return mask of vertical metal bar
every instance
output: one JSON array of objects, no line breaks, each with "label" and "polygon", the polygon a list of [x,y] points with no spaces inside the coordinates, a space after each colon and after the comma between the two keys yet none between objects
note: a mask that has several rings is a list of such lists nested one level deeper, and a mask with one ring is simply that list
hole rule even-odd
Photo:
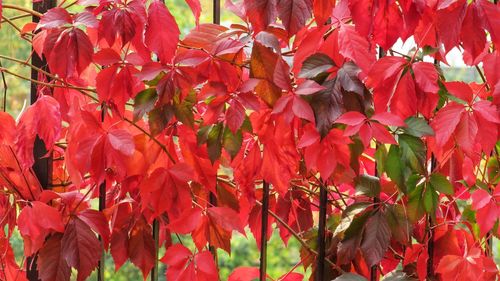
[{"label": "vertical metal bar", "polygon": [[151,271],[151,281],[158,281],[159,276],[158,274],[159,270],[158,269],[159,249],[159,222],[156,218],[153,222],[152,226],[153,230],[153,236],[155,248],[155,260],[154,265]]},{"label": "vertical metal bar", "polygon": [[[370,269],[370,281],[376,281],[378,278],[378,265],[373,265]],[[381,47],[379,47],[379,55],[378,53],[379,59],[385,56],[385,52],[383,48]],[[373,202],[375,206],[379,203],[380,203],[380,197],[379,199],[376,195],[373,199]],[[375,163],[375,176],[378,177],[379,175],[378,169],[377,167],[377,163]],[[376,149],[378,149],[378,143],[376,146]]]},{"label": "vertical metal bar", "polygon": [[[106,182],[104,182],[100,184],[99,189],[99,211],[102,212],[106,207]],[[105,251],[103,251],[101,257],[101,258],[98,263],[97,278],[98,281],[104,281],[105,261]],[[102,241],[102,237],[99,237],[99,240]]]},{"label": "vertical metal bar", "polygon": [[[213,0],[213,23],[216,24],[220,24],[220,0]],[[211,192],[210,191],[209,198],[209,202],[211,206],[216,206],[217,204],[217,199],[215,194]],[[217,257],[217,252],[215,247],[211,245],[209,245],[209,249],[213,256],[216,263],[217,263],[218,258]]]},{"label": "vertical metal bar", "polygon": [[326,221],[327,199],[328,194],[327,191],[327,184],[322,182],[320,185],[319,210],[318,238],[317,239],[318,251],[316,273],[316,281],[323,281],[324,279],[325,266],[326,246],[326,240],[325,242],[326,234]]},{"label": "vertical metal bar", "polygon": [[[159,279],[158,271],[159,266],[158,262],[159,256],[159,228],[160,228],[158,219],[154,219],[152,225],[152,233],[154,244],[154,251],[155,258],[154,262],[153,267],[151,270],[151,275],[150,280],[153,281],[158,281]],[[164,3],[166,2],[163,0],[159,0]]]},{"label": "vertical metal bar", "polygon": [[259,276],[260,276],[259,280],[263,281],[266,280],[267,272],[267,237],[268,227],[269,205],[269,184],[265,180],[263,183],[263,190],[261,212],[261,230],[260,259]]},{"label": "vertical metal bar", "polygon": [[[99,186],[99,211],[102,212],[106,207],[106,180],[104,180]],[[103,249],[101,256],[101,258],[98,263],[97,272],[97,277],[98,281],[104,281],[105,261],[105,252]],[[106,106],[103,102],[101,110],[101,122],[105,122],[106,110]],[[102,241],[102,238],[99,234],[99,240]]]},{"label": "vertical metal bar", "polygon": [[[35,162],[32,168],[43,189],[49,189],[52,181],[52,157],[44,157],[48,152],[42,140],[37,135],[33,150]],[[38,281],[39,279],[37,268],[37,255],[32,256],[27,258],[26,263],[26,276],[29,281]],[[56,7],[56,0],[45,0],[38,2],[32,4],[32,9],[40,13],[44,13],[51,8]],[[32,65],[42,69],[47,69],[47,63],[43,58],[39,57],[37,53],[33,51],[32,61]],[[31,83],[30,92],[30,101],[32,105],[38,99],[38,88],[36,83]],[[32,69],[31,74],[31,78],[38,81],[38,71]],[[39,22],[39,18],[34,16],[33,15],[32,22]]]},{"label": "vertical metal bar", "polygon": [[[435,276],[434,267],[434,230],[433,232],[434,223],[432,219],[432,216],[428,214],[427,229],[428,240],[427,243],[427,251],[428,255],[427,266],[427,280],[434,280],[434,274]],[[437,165],[437,161],[434,155],[435,154],[431,154],[431,163],[430,172],[432,173],[436,167]],[[439,61],[436,59],[434,59],[434,63],[435,67],[439,67]]]},{"label": "vertical metal bar", "polygon": [[221,9],[220,0],[213,0],[213,23],[216,24],[220,24],[221,14]]}]

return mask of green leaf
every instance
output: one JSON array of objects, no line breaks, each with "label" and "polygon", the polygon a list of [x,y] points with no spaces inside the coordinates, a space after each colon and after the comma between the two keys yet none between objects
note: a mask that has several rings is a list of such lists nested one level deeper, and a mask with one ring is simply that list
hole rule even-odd
[{"label": "green leaf", "polygon": [[194,105],[196,101],[196,93],[192,90],[181,102],[180,98],[180,94],[178,92],[173,99],[174,103],[175,115],[178,120],[184,124],[190,126],[192,129],[194,125],[194,116],[192,111]]},{"label": "green leaf", "polygon": [[435,134],[433,130],[429,125],[425,119],[420,117],[410,117],[404,121],[408,126],[408,127],[402,129],[408,134],[417,137],[429,136],[433,136]]},{"label": "green leaf", "polygon": [[163,105],[163,106],[156,108],[152,110],[148,113],[148,122],[151,134],[155,136],[163,131],[170,120],[173,116],[173,110],[174,110],[171,105]]},{"label": "green leaf", "polygon": [[240,149],[242,144],[242,135],[241,130],[238,130],[234,135],[231,131],[227,126],[224,130],[223,141],[223,146],[224,148],[231,156],[233,158],[236,156]]},{"label": "green leaf", "polygon": [[444,175],[437,173],[435,173],[430,176],[430,183],[434,189],[440,192],[441,193],[448,195],[452,195],[454,192],[453,186]]},{"label": "green leaf", "polygon": [[362,154],[364,150],[364,145],[359,139],[355,138],[352,143],[349,144],[350,156],[350,165],[353,170],[357,173],[359,173],[359,158]]},{"label": "green leaf", "polygon": [[134,122],[136,122],[141,119],[144,115],[152,110],[158,98],[156,91],[154,88],[148,88],[138,93],[134,99],[134,105],[133,118]]},{"label": "green leaf", "polygon": [[379,174],[381,174],[385,172],[386,161],[388,152],[387,153],[387,149],[385,145],[378,145],[374,156],[377,167],[376,167]]},{"label": "green leaf", "polygon": [[212,164],[219,158],[221,154],[222,146],[223,127],[222,123],[220,123],[216,125],[212,127],[212,128],[208,134],[207,143],[207,148],[210,161],[211,159]]},{"label": "green leaf", "polygon": [[197,134],[197,143],[199,146],[207,142],[208,136],[209,133],[213,126],[214,125],[210,125],[208,126],[201,126],[198,131]]},{"label": "green leaf", "polygon": [[345,273],[340,276],[334,279],[333,281],[366,281],[368,280],[359,275],[351,273]]},{"label": "green leaf", "polygon": [[423,191],[424,184],[420,184],[416,186],[416,188],[411,191],[409,195],[409,199],[407,207],[408,218],[409,218],[411,222],[415,222],[419,220],[425,213],[425,211],[424,206],[422,201]]},{"label": "green leaf", "polygon": [[399,141],[401,153],[401,157],[404,162],[415,171],[424,174],[425,170],[426,151],[425,146],[422,140],[416,137],[405,134],[399,135]]},{"label": "green leaf", "polygon": [[392,233],[392,236],[398,241],[403,244],[407,244],[409,242],[409,238],[412,230],[412,225],[408,221],[406,217],[404,207],[401,205],[388,205],[386,209],[386,218]]},{"label": "green leaf", "polygon": [[365,174],[359,176],[356,180],[356,194],[359,194],[364,195],[370,197],[377,197],[380,193],[381,186],[380,185],[380,179],[377,177],[372,176]]},{"label": "green leaf", "polygon": [[340,234],[342,234],[350,227],[353,222],[356,215],[366,210],[366,208],[371,204],[367,202],[359,202],[348,206],[343,212],[343,216],[336,228],[334,233],[334,237]]},{"label": "green leaf", "polygon": [[430,214],[433,215],[435,214],[435,211],[438,204],[438,195],[437,193],[431,185],[427,185],[423,195],[423,203],[425,211]]},{"label": "green leaf", "polygon": [[400,148],[395,145],[391,145],[386,159],[385,166],[385,171],[391,180],[395,182],[398,187],[404,192],[406,193],[407,191],[405,184],[402,168],[400,154]]}]

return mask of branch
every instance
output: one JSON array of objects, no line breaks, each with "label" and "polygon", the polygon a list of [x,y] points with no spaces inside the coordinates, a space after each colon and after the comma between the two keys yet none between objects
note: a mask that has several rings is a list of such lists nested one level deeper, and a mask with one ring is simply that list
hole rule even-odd
[{"label": "branch", "polygon": [[5,2],[3,5],[3,9],[10,9],[15,10],[22,11],[37,17],[40,18],[44,15],[38,12],[21,6],[9,4],[5,4]]}]

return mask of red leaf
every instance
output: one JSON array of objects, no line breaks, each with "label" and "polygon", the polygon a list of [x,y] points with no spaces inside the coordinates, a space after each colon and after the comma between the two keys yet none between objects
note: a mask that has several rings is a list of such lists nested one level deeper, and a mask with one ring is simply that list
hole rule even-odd
[{"label": "red leaf", "polygon": [[229,128],[233,133],[234,134],[240,128],[244,121],[246,115],[245,114],[245,109],[241,104],[239,101],[233,99],[229,102],[230,106],[227,110],[226,115],[226,122]]},{"label": "red leaf", "polygon": [[277,0],[244,0],[243,4],[244,4],[246,15],[252,26],[256,35],[259,31],[265,30],[268,25],[272,23],[276,20],[277,13],[276,6]]},{"label": "red leaf", "polygon": [[9,114],[5,112],[0,112],[0,144],[11,145],[11,147],[14,143],[16,134],[16,124],[12,116]]},{"label": "red leaf", "polygon": [[183,245],[181,244],[175,244],[171,246],[166,250],[165,255],[161,260],[164,263],[172,267],[177,268],[185,265],[189,258],[192,254],[190,250]]},{"label": "red leaf", "polygon": [[368,219],[365,228],[364,236],[363,240],[361,244],[361,249],[366,260],[368,266],[372,266],[380,262],[380,260],[384,257],[385,253],[388,248],[390,242],[391,232],[387,220],[381,210]]},{"label": "red leaf", "polygon": [[134,143],[132,137],[129,132],[123,129],[122,129],[113,128],[109,130],[107,135],[109,143],[113,149],[120,152],[124,155],[132,155],[135,149]]},{"label": "red leaf", "polygon": [[44,142],[47,149],[51,149],[54,144],[59,138],[61,130],[61,116],[59,104],[55,99],[49,96],[42,96],[30,107],[24,112],[19,121],[17,129],[16,151],[21,161],[21,165],[26,169],[32,166],[34,162],[33,155],[33,149],[36,135],[38,135]]},{"label": "red leaf", "polygon": [[281,20],[283,24],[288,32],[289,37],[293,36],[305,26],[306,22],[311,16],[311,11],[312,5],[311,0],[279,0],[278,3],[278,13]]},{"label": "red leaf", "polygon": [[367,119],[366,116],[358,112],[354,111],[349,111],[351,112],[348,112],[339,117],[335,122],[337,123],[346,124],[351,126],[355,126],[360,124],[364,122]]},{"label": "red leaf", "polygon": [[130,232],[130,238],[128,248],[128,252],[131,262],[140,269],[142,273],[145,281],[155,261],[155,245],[152,234],[151,226],[147,225],[144,220],[140,219],[135,225]]},{"label": "red leaf", "polygon": [[357,33],[353,26],[341,25],[339,33],[339,40],[340,54],[350,59],[356,63],[365,75],[366,75],[372,66],[375,61],[375,52],[373,48],[370,48],[370,45],[368,41]]},{"label": "red leaf", "polygon": [[463,21],[465,16],[467,5],[467,0],[455,0],[453,1],[443,1],[438,5],[438,9],[436,13],[436,27],[439,39],[443,44],[446,51],[450,50],[454,47],[458,45],[460,37],[460,33]]},{"label": "red leaf", "polygon": [[500,45],[500,29],[497,28],[500,26],[500,7],[491,2],[487,0],[481,0],[474,3],[478,8],[480,16],[482,20],[483,24],[482,26],[490,33],[491,39],[495,45]]},{"label": "red leaf", "polygon": [[152,210],[154,215],[158,216],[167,210],[171,216],[178,216],[186,207],[191,206],[191,199],[188,181],[193,176],[188,174],[193,171],[189,166],[184,163],[179,163],[169,169],[159,168],[153,171],[150,176],[143,180],[139,186],[143,203],[143,208],[150,207]]},{"label": "red leaf", "polygon": [[300,281],[304,280],[304,275],[299,273],[293,272],[289,273],[288,273],[280,277],[278,280],[283,281]]},{"label": "red leaf", "polygon": [[49,10],[43,15],[38,24],[38,28],[50,29],[62,27],[64,25],[70,23],[72,23],[72,19],[70,14],[64,9],[59,7],[57,7]]},{"label": "red leaf", "polygon": [[198,280],[217,280],[218,278],[218,273],[214,258],[211,253],[212,252],[206,251],[200,253],[195,256],[194,261],[196,263],[197,273]]},{"label": "red leaf", "polygon": [[199,23],[199,19],[202,9],[201,5],[199,0],[186,0],[186,2],[189,6],[195,18],[196,24],[198,27]]},{"label": "red leaf", "polygon": [[42,249],[39,252],[37,265],[39,273],[39,276],[42,281],[65,281],[70,280],[71,274],[71,267],[69,266],[64,258],[64,254],[61,250],[62,240],[62,235],[54,235],[49,238]]},{"label": "red leaf", "polygon": [[168,226],[168,227],[172,232],[182,234],[187,234],[193,232],[199,224],[201,219],[201,209],[197,208],[193,208],[185,211],[177,218],[172,218]]},{"label": "red leaf", "polygon": [[[470,248],[463,256],[451,255],[445,255],[439,262],[439,264],[436,269],[436,272],[440,274],[443,280],[494,280],[497,272],[496,268],[489,267],[490,262],[489,258],[485,257],[481,254],[481,249],[477,248]],[[487,276],[491,274],[491,276]]]},{"label": "red leaf", "polygon": [[405,127],[406,125],[405,123],[400,117],[389,112],[382,112],[376,114],[371,117],[371,120],[374,120],[380,122],[380,123],[385,125],[392,126]]},{"label": "red leaf", "polygon": [[443,146],[448,141],[455,130],[460,121],[464,108],[462,105],[452,102],[440,110],[430,124],[435,132],[436,144],[439,146]]},{"label": "red leaf", "polygon": [[314,0],[313,5],[313,11],[316,22],[318,26],[320,26],[324,24],[330,17],[332,13],[333,9],[335,5],[335,1],[331,0]]},{"label": "red leaf", "polygon": [[212,254],[208,251],[201,252],[193,256],[190,250],[180,244],[175,244],[167,249],[165,256],[160,260],[168,265],[166,273],[167,280],[178,281],[193,281],[218,280],[218,275],[217,268]]},{"label": "red leaf", "polygon": [[386,56],[376,61],[377,62],[371,68],[367,78],[367,86],[375,88],[381,85],[387,80],[393,77],[400,75],[402,70],[404,66],[407,62],[404,58],[400,57],[390,56]]},{"label": "red leaf", "polygon": [[477,135],[478,129],[478,125],[473,114],[464,113],[457,127],[455,134],[455,138],[457,143],[464,151],[468,152],[472,152],[475,144],[475,140]]},{"label": "red leaf", "polygon": [[97,238],[88,225],[78,218],[73,218],[68,224],[61,241],[61,251],[64,258],[68,265],[78,270],[77,280],[80,281],[85,280],[97,266],[102,254],[102,248],[101,243]]},{"label": "red leaf", "polygon": [[75,76],[75,71],[79,76],[88,67],[92,60],[93,50],[93,46],[87,35],[83,30],[74,27],[61,30],[55,30],[48,34],[50,36],[55,37],[55,40],[49,40],[52,38],[46,38],[44,46],[44,53],[47,58],[51,72],[57,74],[63,78],[70,78]]},{"label": "red leaf", "polygon": [[437,83],[438,78],[438,74],[434,65],[430,63],[426,62],[418,62],[411,65],[415,76],[415,81],[418,88],[422,91],[428,93],[436,93],[439,91],[439,87]]},{"label": "red leaf", "polygon": [[498,73],[498,69],[500,66],[500,56],[497,51],[493,53],[490,53],[484,56],[483,61],[484,74],[485,74],[488,83],[492,88],[497,89],[500,87],[499,80],[500,82],[500,76]]},{"label": "red leaf", "polygon": [[[415,102],[417,99],[415,87],[415,82],[411,76],[410,72],[406,72],[398,81],[392,97],[389,98],[388,105],[391,111],[403,118],[406,118],[410,116],[415,114],[417,110],[417,103]],[[377,112],[381,109],[379,106]]]},{"label": "red leaf", "polygon": [[259,278],[259,268],[253,267],[237,267],[229,276],[228,281],[252,281]]},{"label": "red leaf", "polygon": [[175,20],[163,2],[156,0],[150,4],[148,11],[148,22],[145,35],[145,43],[151,50],[157,54],[160,60],[164,63],[170,63],[175,54],[179,40],[180,31]]},{"label": "red leaf", "polygon": [[[381,124],[375,123],[371,123],[372,133],[373,137],[378,141],[382,143],[389,144],[396,144],[396,142],[392,134],[390,134],[388,130],[383,126]],[[370,142],[363,141],[365,145]]]},{"label": "red leaf", "polygon": [[245,232],[238,214],[233,209],[226,207],[212,207],[207,209],[207,214],[219,225],[226,230],[231,231],[236,230],[245,236]]},{"label": "red leaf", "polygon": [[[467,11],[464,20],[462,24],[461,33],[461,39],[464,50],[464,59],[467,64],[477,64],[476,59],[487,49],[486,44],[486,35],[485,31],[482,27],[482,20],[478,10],[477,5],[473,4],[474,5],[468,5]],[[466,59],[470,56],[469,60]]]},{"label": "red leaf", "polygon": [[307,80],[300,84],[295,91],[295,94],[300,95],[310,95],[318,92],[322,90],[327,89],[325,87],[320,85],[314,81],[312,80]]},{"label": "red leaf", "polygon": [[117,38],[119,38],[122,46],[128,43],[138,34],[142,35],[143,29],[146,19],[146,13],[143,1],[129,1],[126,7],[115,7],[102,13],[102,17],[98,29],[99,40],[103,38],[105,39],[109,46],[113,46]]},{"label": "red leaf", "polygon": [[64,232],[64,226],[62,221],[62,217],[58,210],[41,202],[36,201],[32,203],[32,207],[26,207],[21,210],[18,219],[18,228],[20,233],[24,240],[24,250],[25,256],[30,256],[41,248],[48,234],[54,231],[59,232]]},{"label": "red leaf", "polygon": [[294,96],[293,100],[292,109],[295,115],[296,116],[303,119],[313,122],[315,121],[314,113],[309,103],[297,96]]},{"label": "red leaf", "polygon": [[107,249],[109,244],[110,234],[109,225],[107,220],[103,213],[92,209],[88,209],[81,212],[77,215],[79,219],[86,223],[92,230],[99,234],[102,240],[104,245],[104,249]]},{"label": "red leaf", "polygon": [[500,216],[500,212],[495,201],[491,195],[486,191],[482,189],[477,189],[472,195],[472,208],[477,211],[476,216],[477,222],[480,228],[481,236],[483,236],[492,229],[495,223]]}]

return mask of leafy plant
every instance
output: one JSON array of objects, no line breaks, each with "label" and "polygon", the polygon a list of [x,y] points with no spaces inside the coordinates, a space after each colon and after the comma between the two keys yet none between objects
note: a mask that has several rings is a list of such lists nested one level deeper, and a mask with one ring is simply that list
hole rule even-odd
[{"label": "leafy plant", "polygon": [[[158,0],[81,0],[68,3],[64,0],[44,14],[7,3],[2,9],[34,16],[40,22],[18,26],[8,18],[1,22],[13,25],[47,64],[44,68],[3,54],[0,59],[30,66],[38,76],[31,79],[2,67],[1,71],[37,85],[37,100],[16,119],[6,113],[0,113],[0,225],[5,230],[0,233],[0,280],[26,280],[24,269],[15,258],[10,241],[16,227],[24,242],[25,265],[31,271],[36,270],[42,281],[65,281],[76,275],[76,280],[86,280],[98,266],[105,251],[112,255],[116,271],[128,260],[140,269],[145,280],[160,261],[166,265],[166,280],[219,280],[217,249],[230,253],[232,234],[253,235],[262,254],[261,265],[266,263],[265,245],[275,229],[286,246],[291,237],[301,244],[300,262],[278,276],[267,276],[264,267],[238,267],[228,276],[229,281],[257,279],[301,280],[305,277],[295,268],[311,269],[311,280],[452,280],[496,280],[499,272],[491,253],[491,238],[500,236],[499,142],[500,66],[500,6],[487,0],[417,1],[334,0],[226,1],[226,7],[244,22],[228,26],[200,23],[201,6],[198,0],[186,0],[197,25],[183,37],[168,4]],[[459,50],[465,63],[478,71],[482,82],[445,81],[440,66],[454,47]],[[43,182],[36,164],[51,158],[50,184]],[[414,47],[408,54],[394,47],[398,40],[413,42]],[[37,149],[42,145],[48,152],[41,156]]]}]

